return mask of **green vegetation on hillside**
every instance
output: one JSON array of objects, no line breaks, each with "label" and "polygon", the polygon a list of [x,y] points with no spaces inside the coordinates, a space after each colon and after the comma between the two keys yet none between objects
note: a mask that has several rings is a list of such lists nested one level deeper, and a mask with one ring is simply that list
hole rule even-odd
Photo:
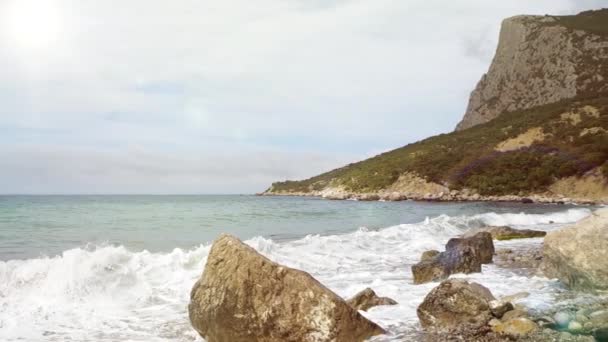
[{"label": "green vegetation on hillside", "polygon": [[[406,172],[414,172],[428,180],[448,186],[452,189],[471,188],[484,195],[497,195],[526,193],[544,190],[558,178],[581,175],[590,169],[601,166],[603,173],[608,175],[608,134],[600,129],[608,130],[608,97],[569,100],[522,111],[506,113],[487,123],[464,130],[432,137],[377,156],[303,181],[290,181],[274,183],[272,189],[276,192],[306,192],[322,189],[327,186],[342,186],[352,192],[371,192],[387,188]],[[545,134],[544,140],[514,151],[500,152],[495,149],[498,144],[539,126]],[[580,121],[562,117],[563,113],[573,113]],[[593,106],[598,112],[589,113],[583,109],[584,106]],[[594,133],[582,134],[584,130],[593,128]]]},{"label": "green vegetation on hillside", "polygon": [[594,33],[600,35],[608,34],[608,9],[598,10],[585,11],[576,15],[560,16],[552,16],[557,19],[557,24],[573,29],[582,30]]}]

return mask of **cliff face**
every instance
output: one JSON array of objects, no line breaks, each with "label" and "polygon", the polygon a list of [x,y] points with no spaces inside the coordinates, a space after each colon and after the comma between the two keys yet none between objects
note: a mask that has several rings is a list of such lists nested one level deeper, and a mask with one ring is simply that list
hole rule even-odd
[{"label": "cliff face", "polygon": [[608,92],[608,10],[584,12],[575,16],[517,16],[503,20],[497,51],[488,72],[481,79],[471,94],[467,111],[455,130],[462,130],[491,120],[503,113],[531,108],[580,96],[594,96]]}]

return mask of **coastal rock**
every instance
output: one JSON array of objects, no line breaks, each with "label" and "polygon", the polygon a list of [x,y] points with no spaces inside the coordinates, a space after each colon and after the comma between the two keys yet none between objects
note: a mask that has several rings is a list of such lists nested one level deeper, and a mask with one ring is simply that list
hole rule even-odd
[{"label": "coastal rock", "polygon": [[231,235],[222,235],[213,244],[203,273],[192,289],[190,303],[188,307],[191,324],[198,333],[209,342],[226,341],[237,342],[244,341],[362,341],[372,336],[385,333],[382,328],[365,318],[338,296],[318,282],[306,272],[282,266],[269,260]]},{"label": "coastal rock", "polygon": [[425,260],[411,266],[411,268],[414,280],[414,284],[421,284],[433,281],[437,281],[445,279],[450,275],[456,273],[470,273],[481,272],[481,263],[474,250],[468,246],[460,249],[447,251],[441,253],[437,256],[431,259]]},{"label": "coastal rock", "polygon": [[468,248],[472,249],[476,257],[477,257],[481,264],[491,263],[495,251],[491,234],[487,232],[480,232],[472,236],[465,238],[451,238],[446,245],[446,251],[461,250]]},{"label": "coastal rock", "polygon": [[482,232],[489,232],[494,240],[507,240],[529,238],[544,237],[547,232],[543,231],[527,229],[516,229],[506,226],[490,226],[474,229],[472,229],[463,235],[464,237],[468,237],[472,236],[477,233]]},{"label": "coastal rock", "polygon": [[375,292],[371,288],[367,288],[360,292],[350,299],[346,303],[357,310],[367,311],[369,309],[376,306],[389,305],[394,305],[399,304],[391,298],[385,297],[381,297],[377,296]]},{"label": "coastal rock", "polygon": [[589,217],[569,227],[548,233],[544,241],[542,269],[548,277],[557,278],[572,288],[579,289],[608,289],[608,207],[596,211]]},{"label": "coastal rock", "polygon": [[419,284],[446,279],[449,275],[457,273],[470,273],[481,272],[481,264],[492,262],[494,250],[492,239],[490,234],[486,232],[481,232],[471,237],[465,238],[456,238],[450,239],[446,245],[446,251],[438,254],[433,251],[428,251],[423,254],[421,261],[411,267],[414,280],[414,284]]},{"label": "coastal rock", "polygon": [[443,282],[429,293],[417,310],[417,314],[421,325],[425,330],[446,332],[458,330],[473,330],[478,329],[486,325],[493,317],[490,308],[489,302],[495,299],[489,290],[481,285],[476,283],[470,283],[464,280],[458,279],[450,279]]}]

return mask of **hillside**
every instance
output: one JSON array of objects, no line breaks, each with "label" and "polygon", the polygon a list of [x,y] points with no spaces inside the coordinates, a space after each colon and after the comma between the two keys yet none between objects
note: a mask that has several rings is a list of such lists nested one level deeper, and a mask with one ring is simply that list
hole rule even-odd
[{"label": "hillside", "polygon": [[[508,19],[503,24],[498,51],[491,68],[472,94],[470,103],[478,103],[488,111],[484,114],[467,112],[457,131],[432,137],[362,161],[301,181],[276,182],[263,194],[272,195],[309,195],[333,198],[386,199],[392,200],[408,198],[450,200],[486,199],[511,200],[527,196],[536,196],[545,200],[558,200],[566,197],[592,201],[608,201],[608,82],[608,42],[603,34],[608,34],[608,9],[566,17],[541,17],[521,16]],[[521,27],[512,23],[523,21],[532,26],[537,37],[545,37],[535,43],[534,61],[517,59],[529,47],[531,33],[518,31]],[[486,98],[491,75],[496,73],[492,68],[501,70],[502,76],[510,74],[512,78],[496,81],[504,87],[498,89],[499,99]],[[566,40],[578,47],[577,53],[556,53],[556,49],[565,49],[555,42],[564,40],[564,34],[570,36]],[[570,74],[575,74],[573,92],[562,78],[573,80]],[[508,42],[504,40],[522,36],[529,38]],[[576,55],[576,66],[567,58]],[[551,36],[558,31],[563,33]]]}]

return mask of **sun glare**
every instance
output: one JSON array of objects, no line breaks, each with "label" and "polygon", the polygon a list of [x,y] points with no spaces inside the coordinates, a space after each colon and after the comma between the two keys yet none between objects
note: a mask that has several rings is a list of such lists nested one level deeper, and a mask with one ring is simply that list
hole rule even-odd
[{"label": "sun glare", "polygon": [[9,0],[3,7],[3,16],[6,32],[10,40],[20,47],[30,49],[38,49],[50,47],[60,38],[61,30],[61,19],[57,8],[54,1],[50,0]]}]

